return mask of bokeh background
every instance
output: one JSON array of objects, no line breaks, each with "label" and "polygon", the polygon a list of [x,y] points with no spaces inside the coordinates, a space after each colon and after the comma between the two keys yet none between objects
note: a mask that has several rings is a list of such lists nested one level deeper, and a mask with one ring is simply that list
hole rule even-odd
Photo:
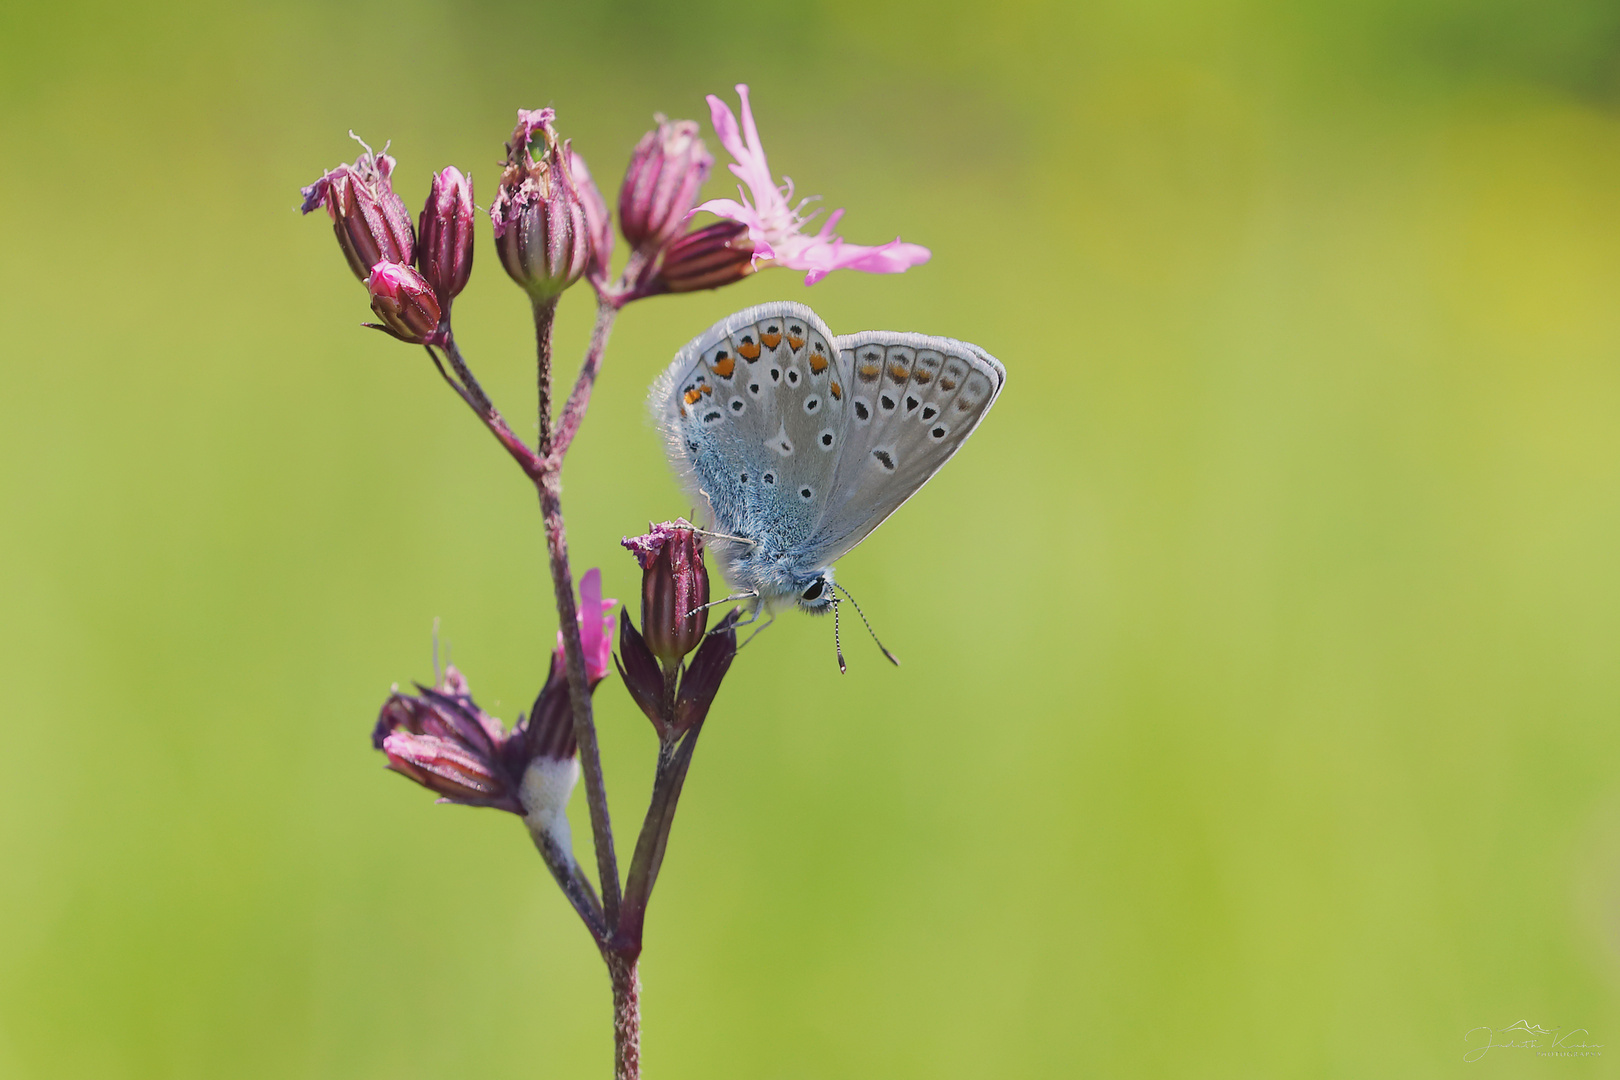
[{"label": "bokeh background", "polygon": [[[1011,372],[1003,399],[957,461],[839,568],[905,666],[895,671],[852,629],[848,677],[837,676],[828,622],[786,617],[745,651],[710,718],[650,917],[644,968],[647,1072],[661,1078],[1620,1075],[1620,568],[1620,8],[1595,0],[914,3],[337,2],[230,5],[67,0],[0,7],[0,636],[6,781],[0,787],[0,1076],[8,1078],[595,1077],[610,1070],[607,983],[591,947],[511,817],[445,806],[383,769],[366,736],[390,684],[430,678],[432,620],[482,700],[509,721],[537,689],[554,626],[533,493],[415,351],[357,327],[369,314],[324,221],[297,217],[296,188],[354,153],[345,131],[392,143],[408,201],[448,162],[470,168],[486,202],[517,107],[557,106],[564,128],[609,188],[654,111],[706,119],[701,96],[749,80],[773,166],[848,211],[846,237],[927,243],[935,261],[900,277],[839,274],[807,292],[791,272],[627,309],[566,481],[576,567],[603,566],[610,595],[634,596],[636,576],[618,537],[684,510],[641,401],[674,349],[723,313],[770,298],[809,300],[836,328],[918,329],[982,342]],[[475,366],[512,416],[526,416],[532,383],[527,309],[489,256],[487,224],[457,325]],[[613,807],[624,830],[641,815],[654,743],[649,727],[611,682],[598,696]],[[1551,1061],[1508,1050],[1465,1065],[1465,1031],[1524,1020],[1609,1045],[1599,1060]],[[560,355],[582,350],[591,308],[583,289],[563,304]]]}]

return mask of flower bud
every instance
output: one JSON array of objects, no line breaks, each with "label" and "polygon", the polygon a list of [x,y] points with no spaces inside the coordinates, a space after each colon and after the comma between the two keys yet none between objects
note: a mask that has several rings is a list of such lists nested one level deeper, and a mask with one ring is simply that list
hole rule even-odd
[{"label": "flower bud", "polygon": [[[570,171],[571,147],[558,139],[553,125],[554,111],[548,108],[535,111],[519,110],[519,121],[508,147],[507,163],[490,212],[498,254],[509,275],[537,301],[557,297],[583,275],[591,262],[591,237],[585,206]],[[530,148],[537,139],[543,141],[544,151],[537,161]]]},{"label": "flower bud", "polygon": [[471,180],[452,165],[434,176],[429,196],[420,217],[418,259],[421,275],[432,288],[447,318],[452,299],[463,290],[469,278],[472,263],[474,204]]},{"label": "flower bud", "polygon": [[659,114],[656,129],[645,134],[636,147],[619,193],[620,227],[628,242],[637,249],[658,250],[681,230],[712,167],[714,160],[698,135],[699,125],[690,119],[672,123]]},{"label": "flower bud", "polygon": [[401,199],[392,189],[391,177],[396,161],[385,153],[378,156],[362,143],[365,149],[353,165],[345,164],[325,173],[313,184],[302,189],[302,212],[306,214],[323,205],[333,221],[336,236],[354,274],[365,282],[372,267],[381,261],[410,265],[415,255],[415,238],[409,213]]},{"label": "flower bud", "polygon": [[702,642],[707,628],[709,584],[702,554],[703,542],[691,524],[683,519],[654,526],[648,535],[623,540],[621,544],[634,553],[642,569],[642,635],[649,650],[667,667],[678,662]]},{"label": "flower bud", "polygon": [[503,809],[523,814],[520,792],[527,760],[517,754],[519,730],[507,735],[499,721],[485,714],[473,701],[460,674],[451,668],[437,689],[419,687],[420,695],[392,694],[383,707],[373,734],[373,746],[388,755],[388,767],[439,794],[443,801]]},{"label": "flower bud", "polygon": [[388,262],[378,262],[365,282],[371,297],[372,309],[382,321],[382,325],[366,324],[383,330],[404,341],[415,344],[433,344],[444,340],[444,335],[440,331],[441,308],[433,289],[422,275],[408,267]]},{"label": "flower bud", "polygon": [[754,247],[745,225],[731,221],[723,221],[688,233],[670,243],[663,251],[658,269],[639,291],[643,296],[666,292],[676,293],[716,288],[736,282],[754,272]]},{"label": "flower bud", "polygon": [[611,217],[606,202],[594,182],[582,156],[575,152],[570,156],[571,174],[584,208],[588,232],[591,239],[591,259],[588,271],[589,279],[599,286],[607,281],[614,240]]}]

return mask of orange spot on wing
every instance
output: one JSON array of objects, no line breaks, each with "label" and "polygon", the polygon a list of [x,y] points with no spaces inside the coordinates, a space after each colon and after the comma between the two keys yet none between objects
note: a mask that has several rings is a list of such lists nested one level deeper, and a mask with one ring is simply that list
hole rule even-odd
[{"label": "orange spot on wing", "polygon": [[955,379],[947,376],[941,378],[940,385],[942,389],[947,391],[954,390],[957,384]]},{"label": "orange spot on wing", "polygon": [[782,337],[781,333],[761,333],[761,340],[767,348],[775,349],[779,344]]},{"label": "orange spot on wing", "polygon": [[694,388],[687,391],[684,396],[685,403],[689,405],[695,404],[701,399],[701,390]]},{"label": "orange spot on wing", "polygon": [[858,376],[864,382],[873,382],[879,377],[881,370],[878,365],[869,363],[861,366],[858,370]]},{"label": "orange spot on wing", "polygon": [[726,358],[719,360],[712,365],[712,369],[719,377],[728,379],[732,376],[735,365],[735,360],[728,356]]},{"label": "orange spot on wing", "polygon": [[813,372],[818,375],[827,369],[829,362],[826,357],[819,353],[815,353],[810,356],[809,364]]},{"label": "orange spot on wing", "polygon": [[927,370],[922,368],[918,368],[912,374],[914,381],[921,385],[925,385],[932,380],[932,373]]},{"label": "orange spot on wing", "polygon": [[704,385],[699,388],[699,392],[704,395],[713,395],[713,387],[710,385]]},{"label": "orange spot on wing", "polygon": [[910,376],[910,369],[900,363],[896,362],[889,365],[889,374],[892,379],[899,382],[905,381]]},{"label": "orange spot on wing", "polygon": [[752,343],[747,343],[738,346],[736,351],[748,361],[754,361],[758,359],[761,351],[759,345]]},{"label": "orange spot on wing", "polygon": [[797,352],[805,343],[805,339],[801,337],[797,337],[789,335],[787,340],[793,352]]},{"label": "orange spot on wing", "polygon": [[830,385],[830,390],[835,400],[841,400],[842,396],[842,387],[838,382],[834,381]]}]

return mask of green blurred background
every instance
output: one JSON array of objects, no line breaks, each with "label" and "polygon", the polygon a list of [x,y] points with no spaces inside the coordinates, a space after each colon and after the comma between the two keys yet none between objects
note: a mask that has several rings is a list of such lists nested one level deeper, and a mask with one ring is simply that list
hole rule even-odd
[{"label": "green blurred background", "polygon": [[[1374,0],[1364,4],[759,2],[122,4],[72,0],[0,8],[0,296],[0,642],[7,782],[0,786],[0,1078],[593,1077],[610,1071],[607,983],[592,948],[510,816],[443,806],[382,768],[367,731],[391,683],[430,678],[433,619],[483,702],[509,721],[537,689],[554,625],[533,493],[419,354],[356,325],[370,314],[323,221],[297,217],[297,187],[354,153],[345,131],[392,143],[413,206],[433,169],[459,162],[487,202],[516,109],[549,104],[609,189],[654,111],[706,119],[701,95],[750,81],[772,166],[848,210],[846,237],[927,243],[934,262],[901,276],[763,274],[735,288],[629,307],[566,479],[576,567],[603,566],[610,595],[633,596],[637,579],[618,537],[685,509],[641,406],[647,385],[681,343],[724,313],[771,298],[807,299],[836,329],[911,328],[980,342],[1008,365],[1009,389],[957,461],[839,568],[905,666],[895,671],[852,631],[850,674],[837,676],[827,622],[785,617],[734,667],[698,755],[649,922],[644,970],[647,1073],[653,1077],[1366,1077],[1620,1075],[1620,567],[1620,7],[1595,0]],[[457,323],[470,358],[510,415],[529,416],[528,312],[489,254],[488,225]],[[624,831],[643,810],[654,737],[615,684],[598,695],[612,803]],[[1507,1050],[1465,1065],[1464,1032],[1523,1019],[1611,1045],[1600,1060],[1550,1061]],[[582,350],[591,308],[582,288],[562,306],[560,354]]]}]

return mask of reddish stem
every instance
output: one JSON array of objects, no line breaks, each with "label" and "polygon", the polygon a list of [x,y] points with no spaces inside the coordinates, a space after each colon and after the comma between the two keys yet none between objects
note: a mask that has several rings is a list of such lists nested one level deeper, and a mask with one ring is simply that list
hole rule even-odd
[{"label": "reddish stem", "polygon": [[640,1080],[640,1022],[639,999],[640,990],[637,966],[640,948],[636,946],[633,950],[604,953],[612,984],[614,1004],[615,1058],[615,1080]]},{"label": "reddish stem", "polygon": [[454,378],[446,371],[431,347],[426,348],[441,375],[476,414],[532,481],[538,483],[544,475],[544,463],[541,457],[525,444],[509,427],[473,375],[463,359],[452,336],[442,346],[455,374]]},{"label": "reddish stem", "polygon": [[650,805],[630,864],[618,933],[620,939],[640,947],[643,937],[645,915],[666,850],[674,818],[697,739],[703,726],[700,722],[682,736],[670,736],[661,745]]},{"label": "reddish stem", "polygon": [[548,468],[560,470],[564,458],[589,406],[590,399],[613,324],[619,309],[617,304],[610,298],[603,298],[599,304],[597,318],[588,350],[575,383],[558,421],[549,452],[545,459]]},{"label": "reddish stem", "polygon": [[538,448],[541,459],[549,458],[551,450],[551,405],[552,331],[558,298],[534,301],[533,307],[537,344],[538,422]]},{"label": "reddish stem", "polygon": [[559,494],[559,477],[551,472],[538,484],[564,651],[566,669],[574,718],[574,730],[580,758],[596,852],[605,919],[609,927],[617,925],[621,894],[599,749],[592,714],[592,701],[585,664]]}]

